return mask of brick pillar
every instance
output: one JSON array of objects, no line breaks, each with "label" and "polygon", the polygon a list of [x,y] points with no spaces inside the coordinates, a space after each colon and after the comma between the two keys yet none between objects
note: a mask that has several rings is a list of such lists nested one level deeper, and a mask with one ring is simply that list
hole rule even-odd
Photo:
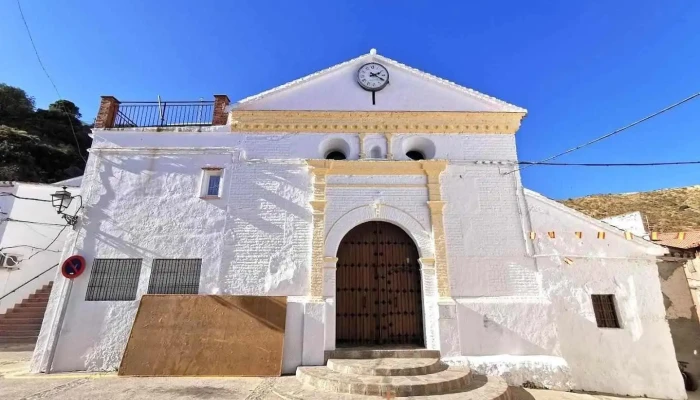
[{"label": "brick pillar", "polygon": [[115,117],[116,117],[120,102],[116,98],[112,96],[101,96],[101,101],[97,116],[94,125],[95,128],[112,128],[114,125]]},{"label": "brick pillar", "polygon": [[227,95],[214,95],[214,107],[213,114],[212,125],[226,125],[228,118],[227,108],[230,103],[230,100]]}]

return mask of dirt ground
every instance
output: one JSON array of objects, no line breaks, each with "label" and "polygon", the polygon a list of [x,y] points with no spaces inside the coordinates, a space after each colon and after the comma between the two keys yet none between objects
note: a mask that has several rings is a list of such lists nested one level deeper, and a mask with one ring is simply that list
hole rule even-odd
[{"label": "dirt ground", "polygon": [[[33,375],[28,373],[29,361],[31,357],[31,348],[17,346],[0,348],[0,399],[5,400],[63,399],[70,400],[106,399],[125,400],[205,399],[281,400],[271,391],[278,379],[296,379],[292,376],[277,378],[145,378],[119,377],[114,373],[97,374],[83,373],[67,373],[44,375]],[[572,393],[545,390],[517,389],[522,398],[541,400],[611,400],[632,398],[590,394]],[[700,400],[700,393],[689,393],[689,400]]]}]

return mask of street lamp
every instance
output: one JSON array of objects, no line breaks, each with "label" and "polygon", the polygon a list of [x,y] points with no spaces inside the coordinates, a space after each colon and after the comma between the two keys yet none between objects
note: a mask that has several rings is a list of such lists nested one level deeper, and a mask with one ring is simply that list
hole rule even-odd
[{"label": "street lamp", "polygon": [[64,185],[61,190],[59,190],[51,195],[53,207],[57,210],[57,213],[61,215],[66,221],[70,225],[76,225],[78,218],[76,209],[76,215],[68,215],[63,212],[69,207],[71,203],[73,198],[79,197],[81,201],[81,205],[78,209],[82,208],[82,198],[80,195],[74,196],[66,190],[68,188]]}]

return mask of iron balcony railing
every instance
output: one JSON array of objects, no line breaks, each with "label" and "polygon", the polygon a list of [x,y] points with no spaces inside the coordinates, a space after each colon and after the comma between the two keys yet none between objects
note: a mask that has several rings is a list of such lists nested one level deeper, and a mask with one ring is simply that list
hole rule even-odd
[{"label": "iron balcony railing", "polygon": [[118,107],[114,120],[114,128],[151,127],[205,126],[212,125],[214,106],[214,101],[164,101],[162,102],[121,102]]}]

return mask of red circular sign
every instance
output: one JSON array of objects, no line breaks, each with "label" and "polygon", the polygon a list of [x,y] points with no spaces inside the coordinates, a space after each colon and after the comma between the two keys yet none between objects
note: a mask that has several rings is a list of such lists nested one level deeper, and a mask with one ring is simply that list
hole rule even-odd
[{"label": "red circular sign", "polygon": [[64,277],[69,279],[73,279],[81,275],[85,271],[86,267],[86,262],[83,256],[75,255],[71,256],[64,261],[61,267],[61,272]]}]

